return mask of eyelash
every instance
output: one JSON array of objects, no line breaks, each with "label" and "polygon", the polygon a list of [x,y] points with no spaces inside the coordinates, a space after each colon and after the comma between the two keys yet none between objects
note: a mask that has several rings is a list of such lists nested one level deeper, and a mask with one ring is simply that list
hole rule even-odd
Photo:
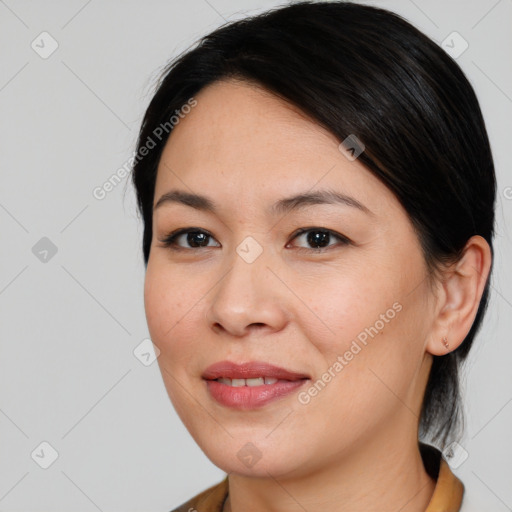
[{"label": "eyelash", "polygon": [[[187,228],[181,228],[170,233],[164,238],[159,240],[162,244],[162,246],[173,251],[194,251],[211,248],[210,246],[203,247],[189,248],[178,246],[176,243],[177,238],[183,234],[192,233],[198,233],[203,234],[209,237],[214,238],[208,231],[198,228],[191,227]],[[321,253],[337,247],[341,244],[343,246],[353,243],[348,238],[332,230],[318,227],[310,227],[308,228],[302,228],[298,230],[293,234],[292,239],[293,240],[303,234],[310,232],[319,232],[326,233],[339,240],[340,244],[334,245],[330,245],[326,247],[316,248],[311,248],[299,247],[295,249],[301,252],[308,252]]]}]

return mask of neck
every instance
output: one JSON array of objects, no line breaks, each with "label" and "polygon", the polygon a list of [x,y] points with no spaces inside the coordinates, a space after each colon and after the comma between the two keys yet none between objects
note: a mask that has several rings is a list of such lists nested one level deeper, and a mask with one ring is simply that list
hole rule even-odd
[{"label": "neck", "polygon": [[[224,512],[313,512],[332,510],[339,512],[361,512],[389,510],[400,510],[400,512],[425,512],[435,487],[435,483],[426,472],[420,453],[417,437],[406,438],[395,431],[392,436],[393,442],[372,442],[366,439],[363,446],[354,447],[349,451],[332,455],[332,461],[320,469],[296,476],[287,475],[283,477],[256,478],[234,473],[229,475],[229,494],[224,507]],[[391,437],[380,437],[380,439],[391,439]]]}]

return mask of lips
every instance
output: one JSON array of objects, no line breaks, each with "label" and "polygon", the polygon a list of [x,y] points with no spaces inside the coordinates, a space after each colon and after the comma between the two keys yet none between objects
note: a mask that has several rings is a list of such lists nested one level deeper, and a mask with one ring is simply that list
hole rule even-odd
[{"label": "lips", "polygon": [[269,378],[288,381],[296,381],[310,378],[307,374],[296,372],[260,361],[255,361],[239,364],[229,361],[220,361],[208,367],[203,373],[202,378],[206,380],[215,380],[220,378],[233,379],[246,379]]}]

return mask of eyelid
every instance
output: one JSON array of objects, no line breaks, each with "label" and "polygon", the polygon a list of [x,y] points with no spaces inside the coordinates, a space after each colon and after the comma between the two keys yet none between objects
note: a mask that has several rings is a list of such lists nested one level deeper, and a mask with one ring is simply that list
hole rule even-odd
[{"label": "eyelid", "polygon": [[[352,241],[347,237],[331,229],[323,227],[315,226],[309,226],[311,227],[301,228],[295,231],[291,237],[291,241],[295,240],[296,238],[305,233],[312,231],[318,231],[325,232],[329,234],[333,237],[338,239],[341,244],[344,245],[352,244]],[[339,246],[339,243],[334,245],[330,245],[326,247],[320,248],[310,248],[300,247],[296,248],[300,251],[301,250],[318,253],[326,251]]]},{"label": "eyelid", "polygon": [[178,250],[193,251],[195,250],[209,248],[209,247],[190,248],[178,246],[178,245],[174,243],[177,238],[182,235],[191,232],[199,232],[206,235],[214,240],[215,238],[208,230],[201,228],[192,226],[192,227],[179,228],[169,233],[162,238],[157,239],[162,243],[163,246],[173,250]]}]

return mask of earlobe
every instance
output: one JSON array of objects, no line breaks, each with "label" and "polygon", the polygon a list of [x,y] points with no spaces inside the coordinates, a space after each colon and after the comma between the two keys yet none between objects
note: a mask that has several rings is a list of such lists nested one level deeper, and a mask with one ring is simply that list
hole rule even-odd
[{"label": "earlobe", "polygon": [[461,259],[444,272],[444,276],[440,286],[443,293],[439,294],[439,300],[436,314],[433,320],[432,328],[426,349],[432,355],[444,355],[456,349],[464,340],[470,330],[475,318],[490,270],[492,261],[491,247],[483,237],[476,235],[468,239]]}]

